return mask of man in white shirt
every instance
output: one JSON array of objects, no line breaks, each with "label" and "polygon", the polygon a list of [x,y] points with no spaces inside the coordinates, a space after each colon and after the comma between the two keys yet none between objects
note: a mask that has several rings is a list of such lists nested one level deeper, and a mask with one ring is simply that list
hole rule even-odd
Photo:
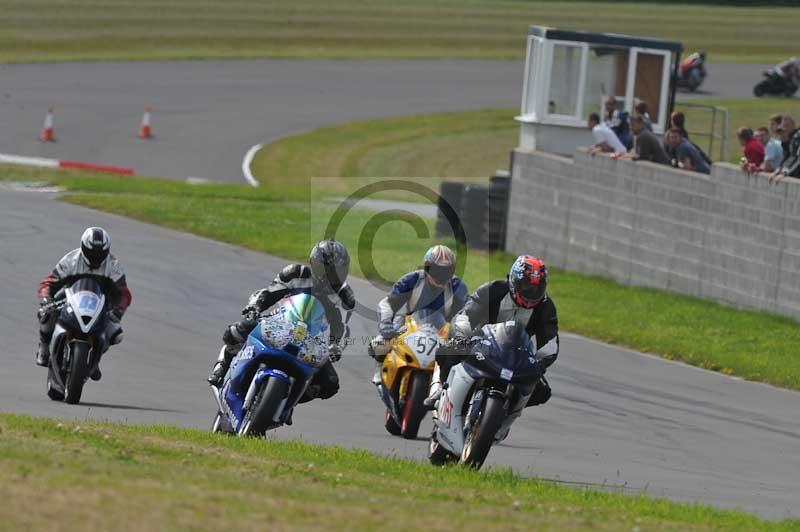
[{"label": "man in white shirt", "polygon": [[596,142],[595,146],[589,151],[593,155],[598,152],[611,152],[619,154],[624,154],[627,150],[615,133],[606,125],[602,123],[597,113],[591,113],[587,124],[593,135]]}]

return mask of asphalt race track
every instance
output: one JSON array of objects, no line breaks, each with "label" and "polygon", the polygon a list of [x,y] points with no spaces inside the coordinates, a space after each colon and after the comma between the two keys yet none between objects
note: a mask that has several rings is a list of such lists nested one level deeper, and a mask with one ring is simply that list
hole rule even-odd
[{"label": "asphalt race track", "polygon": [[[204,379],[217,352],[221,328],[235,318],[248,294],[271,278],[284,261],[193,236],[57,202],[51,193],[9,190],[0,188],[0,287],[0,361],[0,411],[80,419],[90,418],[142,423],[168,423],[207,428],[215,412],[213,400]],[[800,453],[800,394],[722,376],[564,333],[560,359],[549,373],[555,396],[546,406],[528,409],[505,443],[491,450],[488,464],[512,465],[520,473],[687,501],[699,500],[725,507],[738,506],[771,518],[800,515]],[[126,339],[103,359],[103,381],[87,383],[81,406],[52,402],[44,395],[45,370],[33,365],[36,331],[34,286],[63,253],[75,246],[84,227],[100,224],[108,229],[114,238],[114,248],[125,264],[134,299],[124,323]],[[273,437],[300,437],[312,441],[363,447],[384,453],[424,459],[427,442],[391,438],[383,429],[383,409],[370,381],[374,366],[359,343],[375,326],[357,317],[352,324],[356,342],[338,365],[343,390],[334,399],[303,405],[294,414],[295,425],[277,430]],[[353,285],[361,303],[373,307],[382,293],[367,283],[354,278]]]},{"label": "asphalt race track", "polygon": [[[131,167],[139,174],[183,179],[187,177],[244,183],[241,166],[249,147],[326,125],[371,118],[498,107],[519,107],[524,65],[519,61],[397,60],[266,60],[103,63],[77,63],[0,65],[0,149],[0,153],[58,158]],[[679,97],[748,98],[765,65],[723,63],[709,65],[709,78],[699,93]],[[54,104],[57,143],[42,143],[37,140],[47,108]],[[142,112],[147,102],[153,103],[153,140],[143,141],[135,137]]]}]

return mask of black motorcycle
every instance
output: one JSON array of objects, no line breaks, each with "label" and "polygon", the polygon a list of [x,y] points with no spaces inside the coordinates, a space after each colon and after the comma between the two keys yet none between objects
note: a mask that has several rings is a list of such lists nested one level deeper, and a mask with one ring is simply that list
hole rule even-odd
[{"label": "black motorcycle", "polygon": [[106,327],[111,304],[100,282],[92,277],[78,279],[69,287],[62,289],[55,295],[53,303],[40,309],[40,320],[49,312],[58,312],[58,316],[50,344],[50,358],[47,382],[47,394],[52,400],[75,404],[79,403],[84,385],[87,380],[99,363],[102,353],[107,349],[110,339],[106,338]]},{"label": "black motorcycle", "polygon": [[450,370],[434,415],[434,428],[429,444],[429,461],[434,465],[441,465],[454,460],[478,469],[482,466],[493,444],[500,439],[497,435],[508,431],[514,421],[521,413],[520,400],[530,396],[544,371],[534,355],[532,341],[523,328],[513,322],[507,322],[483,326],[480,337],[475,339],[466,358]]},{"label": "black motorcycle", "polygon": [[761,97],[765,95],[781,95],[787,97],[792,97],[798,89],[798,85],[785,76],[782,76],[772,70],[764,72],[764,79],[754,86],[753,92],[756,97]]}]

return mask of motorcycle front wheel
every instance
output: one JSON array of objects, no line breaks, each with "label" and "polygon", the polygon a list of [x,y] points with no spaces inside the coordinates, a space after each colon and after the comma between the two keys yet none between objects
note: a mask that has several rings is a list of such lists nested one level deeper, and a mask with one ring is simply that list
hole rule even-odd
[{"label": "motorcycle front wheel", "polygon": [[69,404],[76,404],[80,402],[83,387],[89,372],[89,361],[90,345],[82,341],[74,341],[68,347],[70,350],[70,361],[66,381],[64,401]]},{"label": "motorcycle front wheel", "polygon": [[462,463],[478,469],[482,466],[494,441],[495,434],[500,427],[505,417],[504,398],[500,397],[488,396],[483,404],[478,419],[466,437],[461,458]]},{"label": "motorcycle front wheel", "polygon": [[427,410],[423,403],[429,393],[431,373],[418,371],[411,375],[411,382],[407,393],[405,405],[403,410],[401,432],[402,437],[406,439],[416,439],[420,425],[426,414]]},{"label": "motorcycle front wheel", "polygon": [[273,420],[281,403],[288,393],[289,385],[287,382],[279,378],[269,377],[262,385],[254,398],[250,407],[245,414],[241,430],[238,432],[242,436],[263,436],[267,430],[274,422]]},{"label": "motorcycle front wheel", "polygon": [[762,81],[755,86],[753,90],[755,96],[757,97],[761,97],[765,94],[767,85],[769,83],[766,81]]}]

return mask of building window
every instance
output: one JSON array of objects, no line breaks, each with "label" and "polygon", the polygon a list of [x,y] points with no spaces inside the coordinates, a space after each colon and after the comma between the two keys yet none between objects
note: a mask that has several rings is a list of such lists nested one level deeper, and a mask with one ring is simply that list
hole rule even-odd
[{"label": "building window", "polygon": [[548,100],[546,109],[548,115],[555,115],[576,117],[578,109],[578,97],[580,90],[580,82],[582,47],[574,45],[555,43],[553,45],[551,74]]}]

